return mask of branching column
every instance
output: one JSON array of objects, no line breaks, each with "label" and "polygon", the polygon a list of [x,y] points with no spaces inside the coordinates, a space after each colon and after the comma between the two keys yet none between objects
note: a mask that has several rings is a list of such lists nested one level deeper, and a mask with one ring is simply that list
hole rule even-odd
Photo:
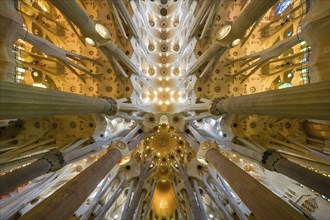
[{"label": "branching column", "polygon": [[15,83],[0,81],[0,119],[10,119],[47,116],[60,115],[80,114],[97,113],[103,113],[111,115],[116,114],[116,103],[112,98],[103,99],[79,95],[55,90],[39,88]]},{"label": "branching column", "polygon": [[138,206],[141,195],[142,189],[143,191],[143,186],[144,182],[148,176],[151,163],[153,159],[152,157],[144,166],[141,170],[139,178],[136,189],[135,188],[134,194],[132,200],[129,205],[127,212],[123,212],[122,216],[122,220],[129,220],[133,219],[136,208]]},{"label": "branching column", "polygon": [[220,153],[217,149],[213,148],[207,149],[205,154],[207,159],[209,163],[215,167],[218,172],[219,172],[241,199],[253,213],[256,219],[266,219],[270,220],[287,219],[306,219],[303,215],[299,214],[295,209],[274,194],[251,176],[241,169],[228,159]]},{"label": "branching column", "polygon": [[[75,0],[50,0],[62,14],[70,19],[80,30],[83,36],[91,39],[97,44],[94,46],[100,46],[101,50],[109,57],[114,56],[121,61],[128,67],[137,73],[141,72],[130,60],[121,50],[121,49],[117,47],[115,43],[111,41],[111,37],[106,28],[94,22],[88,15],[79,5]],[[96,24],[99,28],[104,32],[108,33],[106,38],[98,33]]]},{"label": "branching column", "polygon": [[210,109],[210,113],[214,115],[220,115],[226,113],[236,113],[248,115],[269,115],[285,117],[329,120],[330,118],[330,82],[328,81],[299,86],[298,86],[281,90],[276,90],[238,97],[233,97],[225,99],[220,98],[213,100]]},{"label": "branching column", "polygon": [[91,38],[98,35],[95,29],[95,23],[85,12],[76,1],[77,0],[64,0],[66,1],[58,0],[50,0],[50,1],[56,8],[60,10],[60,12],[76,25],[80,30],[83,36],[85,37],[89,37]]},{"label": "branching column", "polygon": [[277,152],[273,150],[269,150],[264,153],[261,163],[265,168],[269,170],[278,172],[283,174],[293,179],[306,186],[311,188],[317,192],[330,198],[330,178],[317,173],[301,166],[290,161],[282,156]]},{"label": "branching column", "polygon": [[118,149],[114,148],[109,151],[102,157],[90,166],[67,183],[62,187],[31,210],[20,219],[26,220],[31,219],[69,219],[73,214],[93,191],[99,183],[110,171],[121,158],[123,153]]},{"label": "branching column", "polygon": [[234,40],[242,38],[248,28],[265,14],[278,0],[266,0],[268,1],[252,0],[249,4],[234,22],[230,26],[229,32],[226,36],[222,37],[221,34],[222,30],[219,31],[216,40],[198,59],[189,69],[187,73],[191,74],[198,70],[203,64],[213,58],[217,59],[222,56],[226,49],[231,46],[231,44]]},{"label": "branching column", "polygon": [[200,207],[198,206],[194,192],[190,182],[189,177],[185,168],[181,162],[175,157],[175,159],[177,163],[179,171],[180,177],[183,181],[185,187],[185,191],[187,194],[187,198],[189,202],[191,208],[195,218],[199,220],[203,220],[206,219],[205,213],[204,213],[200,211]]},{"label": "branching column", "polygon": [[221,40],[222,44],[226,45],[231,44],[233,40],[238,39],[243,37],[246,31],[247,30],[265,14],[277,1],[278,0],[270,0],[264,1],[256,0],[252,0],[237,18],[231,25],[231,31],[225,38]]}]

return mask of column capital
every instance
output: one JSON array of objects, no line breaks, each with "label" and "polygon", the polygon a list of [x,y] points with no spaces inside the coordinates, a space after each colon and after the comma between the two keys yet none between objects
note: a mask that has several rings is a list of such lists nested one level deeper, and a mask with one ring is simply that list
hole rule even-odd
[{"label": "column capital", "polygon": [[226,98],[216,98],[212,100],[209,108],[209,113],[213,114],[211,115],[219,116],[223,114],[223,112],[220,112],[217,107],[219,103],[223,101]]},{"label": "column capital", "polygon": [[129,152],[128,145],[124,142],[119,140],[117,141],[113,141],[110,146],[109,146],[107,151],[109,152],[110,151],[114,149],[116,149],[120,151],[122,156],[122,158],[129,156]]},{"label": "column capital", "polygon": [[235,35],[233,34],[232,27],[233,23],[226,25],[221,28],[220,29],[216,34],[215,43],[219,44],[224,47],[230,47],[230,46],[232,42],[235,38]]},{"label": "column capital", "polygon": [[110,109],[105,113],[108,115],[114,115],[116,114],[118,110],[117,105],[117,101],[116,103],[115,99],[108,97],[101,97],[110,104]]},{"label": "column capital", "polygon": [[66,165],[66,161],[65,161],[62,153],[57,149],[52,149],[49,153],[39,160],[46,160],[51,166],[51,167],[48,172],[54,172],[60,169]]},{"label": "column capital", "polygon": [[283,159],[287,159],[284,157],[279,153],[275,150],[273,149],[269,149],[264,152],[262,156],[261,165],[268,170],[273,171],[279,172],[276,168],[276,164],[279,160]]},{"label": "column capital", "polygon": [[211,149],[215,149],[218,150],[218,146],[215,141],[205,141],[200,144],[200,147],[197,153],[197,160],[202,163],[208,163],[206,159],[206,152]]}]

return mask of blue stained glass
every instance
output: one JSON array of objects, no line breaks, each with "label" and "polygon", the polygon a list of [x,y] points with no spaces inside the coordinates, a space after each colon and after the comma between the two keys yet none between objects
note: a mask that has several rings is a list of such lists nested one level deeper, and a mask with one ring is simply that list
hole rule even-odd
[{"label": "blue stained glass", "polygon": [[304,58],[299,62],[302,63],[308,62],[308,58]]},{"label": "blue stained glass", "polygon": [[285,10],[288,8],[291,3],[291,0],[284,0],[283,2],[279,3],[275,11],[276,16],[277,15],[280,14]]}]

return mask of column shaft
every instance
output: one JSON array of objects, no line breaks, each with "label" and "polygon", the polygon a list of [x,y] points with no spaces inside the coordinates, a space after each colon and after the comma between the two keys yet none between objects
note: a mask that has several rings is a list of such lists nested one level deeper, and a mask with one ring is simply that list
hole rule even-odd
[{"label": "column shaft", "polygon": [[79,95],[55,90],[40,88],[14,83],[0,81],[0,119],[11,119],[33,117],[39,117],[57,115],[83,114],[94,113],[108,113],[115,108],[115,104],[103,99]]},{"label": "column shaft", "polygon": [[51,165],[48,161],[44,159],[41,159],[29,165],[13,171],[2,176],[0,176],[0,195],[2,195],[8,193],[23,184],[33,179],[46,173],[51,169]]},{"label": "column shaft", "polygon": [[220,40],[219,41],[220,44],[226,47],[229,47],[234,40],[237,39],[241,39],[244,35],[247,30],[256,22],[263,17],[266,13],[278,0],[270,0],[264,1],[256,0],[252,0],[240,14],[236,20],[232,22],[231,26],[231,30],[227,36]]},{"label": "column shaft", "polygon": [[93,191],[101,180],[104,178],[121,158],[122,157],[121,152],[117,149],[112,149],[106,154],[86,169],[71,180],[58,190],[36,206],[26,214],[20,218],[24,220],[31,219],[49,219],[50,217],[53,219],[69,219],[79,207]]},{"label": "column shaft", "polygon": [[88,15],[80,6],[75,0],[64,0],[66,1],[60,0],[50,0],[50,1],[56,8],[60,10],[60,12],[76,25],[80,30],[83,36],[88,37],[94,35],[95,31],[95,23]]},{"label": "column shaft", "polygon": [[143,185],[145,178],[143,177],[139,179],[136,189],[135,189],[133,197],[129,205],[129,207],[125,214],[124,212],[122,216],[122,220],[129,220],[133,219],[135,211],[136,211],[136,206],[137,208],[140,199],[141,193],[143,189]]},{"label": "column shaft", "polygon": [[202,197],[200,193],[198,184],[196,180],[194,179],[193,181],[195,192],[197,198],[200,211],[201,215],[201,217],[202,215],[204,219],[207,219],[207,217],[203,201]]},{"label": "column shaft", "polygon": [[58,170],[62,168],[65,164],[65,162],[62,153],[55,148],[47,153],[44,157],[34,162],[29,165],[6,174],[7,175],[0,176],[0,195],[8,193],[23,184],[33,179],[49,172],[53,172]]},{"label": "column shaft", "polygon": [[220,50],[222,51],[220,56],[223,54],[226,49],[219,44],[215,42],[203,53],[189,69],[188,72],[189,74],[193,74],[195,72],[204,64],[214,57]]},{"label": "column shaft", "polygon": [[284,158],[281,158],[274,164],[275,170],[293,179],[306,186],[327,197],[330,198],[330,178],[322,175],[303,167],[288,160]]},{"label": "column shaft", "polygon": [[124,63],[128,67],[136,73],[140,73],[140,71],[130,60],[121,49],[116,46],[110,39],[105,39],[100,36],[97,32],[95,28],[96,23],[91,19],[88,15],[79,5],[75,0],[51,0],[52,4],[54,4],[61,12],[65,16],[77,26],[80,30],[83,36],[86,37],[92,38],[95,42],[99,43],[100,48],[102,49],[104,44],[108,52],[104,51],[108,58],[114,56]]},{"label": "column shaft", "polygon": [[306,219],[303,215],[299,214],[295,209],[274,194],[264,186],[248,174],[242,170],[219,152],[218,150],[212,148],[206,151],[206,158],[216,169],[224,178],[228,182],[231,187],[253,213],[256,219],[266,219],[270,220],[287,219]]},{"label": "column shaft", "polygon": [[218,115],[225,113],[236,113],[248,115],[270,115],[284,117],[311,119],[317,119],[330,120],[330,84],[329,80],[324,82],[316,83],[289,88],[280,90],[276,90],[254,94],[236,97],[232,97],[227,99],[217,99],[213,102],[210,110],[212,114]]},{"label": "column shaft", "polygon": [[252,0],[243,11],[237,18],[233,23],[232,28],[233,34],[234,32],[236,38],[231,40],[234,40],[243,37],[243,34],[244,36],[246,30],[248,29],[263,16],[264,16],[267,11],[278,1],[276,0],[270,0],[264,1],[256,0]]},{"label": "column shaft", "polygon": [[184,177],[181,177],[184,183],[185,189],[186,195],[187,193],[187,198],[191,208],[192,208],[192,212],[195,218],[199,220],[203,220],[206,219],[206,216],[201,215],[203,214],[200,210],[198,204],[197,206],[197,201],[192,187],[190,183],[189,178],[188,176]]}]

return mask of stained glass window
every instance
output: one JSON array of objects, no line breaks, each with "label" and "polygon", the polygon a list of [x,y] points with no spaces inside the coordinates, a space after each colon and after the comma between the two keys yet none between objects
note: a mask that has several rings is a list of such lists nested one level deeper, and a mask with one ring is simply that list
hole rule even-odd
[{"label": "stained glass window", "polygon": [[279,3],[275,11],[276,16],[277,15],[280,14],[288,8],[291,3],[291,0],[284,0],[283,2]]}]

